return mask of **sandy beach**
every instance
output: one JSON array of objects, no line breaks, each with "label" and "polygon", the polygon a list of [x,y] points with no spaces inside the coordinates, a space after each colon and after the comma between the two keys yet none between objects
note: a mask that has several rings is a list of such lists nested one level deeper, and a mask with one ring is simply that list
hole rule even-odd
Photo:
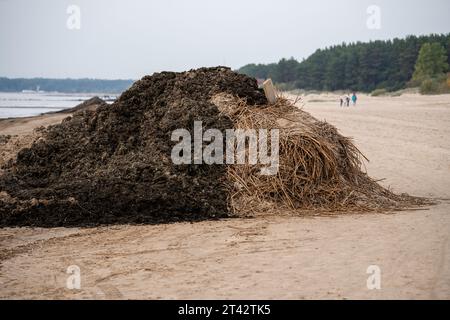
[{"label": "sandy beach", "polygon": [[[325,120],[336,126],[342,134],[352,137],[359,148],[370,160],[366,165],[368,173],[395,192],[433,198],[439,203],[434,206],[388,214],[349,214],[330,217],[275,216],[270,214],[256,218],[141,226],[116,226],[93,228],[58,228],[52,229],[12,228],[0,229],[0,299],[286,299],[450,299],[450,95],[428,96],[405,94],[399,97],[378,97],[360,96],[357,107],[340,108],[336,94],[321,94],[304,96],[304,109],[319,119]],[[57,114],[25,119],[0,121],[0,135],[32,136],[34,128],[60,122],[66,115]],[[77,265],[81,272],[81,290],[70,290],[66,288],[67,267]],[[367,289],[367,267],[377,265],[381,271],[381,290]]]}]

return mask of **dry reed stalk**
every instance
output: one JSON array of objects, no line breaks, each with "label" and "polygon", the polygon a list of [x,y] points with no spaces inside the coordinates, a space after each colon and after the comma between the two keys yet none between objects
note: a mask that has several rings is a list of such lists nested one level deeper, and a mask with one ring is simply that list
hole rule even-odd
[{"label": "dry reed stalk", "polygon": [[228,174],[231,209],[237,215],[254,215],[270,211],[311,212],[386,211],[432,203],[425,199],[395,194],[379,185],[362,170],[363,161],[367,160],[348,137],[341,136],[335,127],[325,122],[319,121],[306,112],[300,109],[294,103],[280,96],[275,104],[264,106],[248,106],[244,100],[225,94],[219,94],[212,99],[220,111],[232,119],[236,129],[280,129],[279,170],[277,175],[267,176],[258,174],[262,165],[229,165]]}]

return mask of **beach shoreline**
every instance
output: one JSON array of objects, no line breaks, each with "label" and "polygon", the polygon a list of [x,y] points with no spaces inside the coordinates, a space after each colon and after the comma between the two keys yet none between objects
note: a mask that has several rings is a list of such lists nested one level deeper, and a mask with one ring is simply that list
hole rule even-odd
[{"label": "beach shoreline", "polygon": [[[450,95],[428,96],[405,94],[399,97],[372,97],[360,94],[357,106],[340,109],[337,95],[331,94],[305,95],[303,108],[319,120],[325,120],[336,126],[341,133],[354,138],[356,145],[371,160],[366,165],[368,173],[395,192],[435,199],[439,204],[417,210],[408,210],[391,214],[372,213],[315,217],[265,215],[251,219],[239,219],[141,226],[122,225],[91,228],[5,228],[0,230],[0,299],[285,299],[450,299],[450,139]],[[27,119],[0,120],[0,135],[29,135],[35,127],[59,123],[66,115],[48,114]],[[80,266],[82,281],[81,290],[70,290],[66,288],[67,268],[73,265]],[[381,274],[381,290],[367,289],[368,268],[372,265],[380,266]]]}]

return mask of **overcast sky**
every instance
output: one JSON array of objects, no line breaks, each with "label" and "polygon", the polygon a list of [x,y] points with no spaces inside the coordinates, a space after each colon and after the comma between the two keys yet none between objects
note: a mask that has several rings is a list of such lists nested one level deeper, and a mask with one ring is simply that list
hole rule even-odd
[{"label": "overcast sky", "polygon": [[[450,0],[303,0],[77,0],[0,0],[0,76],[15,77],[32,77],[77,78],[84,77],[114,79],[119,78],[138,79],[144,75],[163,70],[179,71],[204,66],[227,65],[233,68],[238,68],[248,63],[264,63],[275,62],[284,57],[306,58],[318,48],[345,42],[364,41],[433,33],[450,33]],[[76,12],[66,13],[71,4],[80,8],[80,29],[78,29]],[[378,29],[376,11],[367,12],[370,5],[377,5],[381,12]]]}]

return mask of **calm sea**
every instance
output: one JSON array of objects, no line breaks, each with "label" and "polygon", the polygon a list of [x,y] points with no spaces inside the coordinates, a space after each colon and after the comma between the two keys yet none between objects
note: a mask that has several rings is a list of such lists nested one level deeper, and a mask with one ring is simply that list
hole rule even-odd
[{"label": "calm sea", "polygon": [[20,93],[6,93],[0,92],[0,118],[24,117],[33,116],[52,111],[57,111],[68,108],[71,108],[95,96],[98,96],[110,102],[116,98],[116,95],[94,94],[72,94],[40,92]]}]

